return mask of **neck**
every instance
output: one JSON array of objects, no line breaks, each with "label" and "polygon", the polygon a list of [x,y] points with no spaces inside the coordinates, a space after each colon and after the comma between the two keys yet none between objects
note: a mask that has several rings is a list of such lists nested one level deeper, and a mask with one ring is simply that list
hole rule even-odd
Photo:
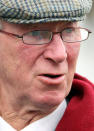
[{"label": "neck", "polygon": [[14,128],[19,131],[20,130],[24,128],[35,121],[36,121],[46,116],[47,115],[49,114],[43,114],[39,112],[35,111],[36,112],[33,111],[25,113],[22,115],[17,114],[16,112],[10,111],[11,112],[6,112],[2,114],[1,112],[2,115],[0,116]]},{"label": "neck", "polygon": [[0,113],[2,118],[7,122],[14,128],[18,131],[24,128],[35,121],[36,121],[46,116],[53,111],[53,110],[46,113],[44,113],[38,110],[32,110],[32,108],[29,112],[28,110],[29,108],[28,107],[21,109],[17,111],[14,111],[12,106],[11,108],[11,106],[7,104],[3,104],[3,105],[7,105],[8,106],[3,106],[3,108],[1,108],[1,112]]}]

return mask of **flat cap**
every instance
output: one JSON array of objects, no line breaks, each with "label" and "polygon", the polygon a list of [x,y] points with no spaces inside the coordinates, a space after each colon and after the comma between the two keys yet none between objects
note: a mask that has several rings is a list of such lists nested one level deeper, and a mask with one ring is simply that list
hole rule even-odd
[{"label": "flat cap", "polygon": [[20,23],[18,24],[25,23],[39,23],[55,21],[79,21],[84,19],[87,13],[89,13],[90,10],[92,6],[92,0],[0,0],[0,17],[5,20],[9,22],[16,23]]}]

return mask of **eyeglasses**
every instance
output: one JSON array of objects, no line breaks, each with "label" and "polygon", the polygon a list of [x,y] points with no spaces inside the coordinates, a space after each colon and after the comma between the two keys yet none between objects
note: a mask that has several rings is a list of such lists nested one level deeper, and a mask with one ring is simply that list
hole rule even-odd
[{"label": "eyeglasses", "polygon": [[29,32],[26,33],[20,36],[15,34],[11,33],[1,30],[0,30],[1,32],[6,34],[9,35],[16,36],[14,37],[20,38],[22,39],[24,44],[35,45],[41,45],[49,43],[53,39],[53,35],[56,34],[58,34],[59,33],[61,37],[64,42],[69,43],[81,42],[88,39],[90,33],[92,33],[91,31],[85,28],[77,27],[78,28],[71,27],[63,29],[61,32],[53,32],[45,30],[36,30]]}]

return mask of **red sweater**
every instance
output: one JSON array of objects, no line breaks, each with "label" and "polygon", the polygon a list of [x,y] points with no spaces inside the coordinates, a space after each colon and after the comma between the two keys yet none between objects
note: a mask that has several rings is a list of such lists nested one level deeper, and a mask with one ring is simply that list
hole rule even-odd
[{"label": "red sweater", "polygon": [[56,131],[94,131],[94,85],[89,81],[85,78],[77,74],[75,74],[71,91],[69,94],[68,99],[70,99],[70,101],[69,102],[66,110],[63,117],[59,123],[56,129]]}]

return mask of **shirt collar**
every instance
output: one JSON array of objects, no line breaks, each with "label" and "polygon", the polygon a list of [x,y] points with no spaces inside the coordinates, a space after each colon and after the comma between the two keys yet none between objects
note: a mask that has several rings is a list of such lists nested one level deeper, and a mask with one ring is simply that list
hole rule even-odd
[{"label": "shirt collar", "polygon": [[[32,131],[30,130],[35,131],[55,131],[55,129],[57,126],[60,120],[64,113],[67,106],[67,103],[65,99],[58,107],[55,111],[43,118],[34,122],[31,124],[27,126],[23,129],[20,131]],[[4,119],[0,117],[0,131],[17,131],[12,127],[4,120],[2,120]]]}]

